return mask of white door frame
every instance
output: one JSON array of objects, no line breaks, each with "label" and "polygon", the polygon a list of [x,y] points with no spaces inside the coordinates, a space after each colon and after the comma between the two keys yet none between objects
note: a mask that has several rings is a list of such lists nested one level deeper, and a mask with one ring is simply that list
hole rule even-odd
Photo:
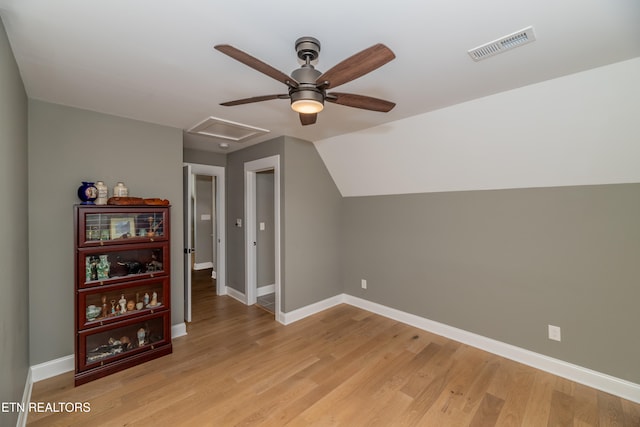
[{"label": "white door frame", "polygon": [[280,156],[276,155],[244,163],[245,179],[245,284],[247,304],[252,306],[257,300],[257,270],[256,247],[257,238],[256,211],[256,173],[268,170],[274,170],[274,217],[275,251],[275,317],[277,322],[284,323],[284,316],[281,310],[281,303],[280,299],[281,291],[281,252],[280,231],[281,227],[280,206]]},{"label": "white door frame", "polygon": [[[216,247],[216,292],[219,296],[227,294],[226,279],[226,242],[225,195],[225,167],[190,163],[184,163],[185,166],[190,166],[191,175],[199,175],[216,177],[215,182],[215,218],[216,236],[217,240],[213,243]],[[185,296],[185,317],[189,322],[191,318],[190,307],[191,309],[191,292],[187,292]],[[189,195],[184,194],[185,203],[187,203]],[[186,218],[183,220],[191,222],[194,218]],[[185,269],[190,269],[190,265],[185,265]]]}]

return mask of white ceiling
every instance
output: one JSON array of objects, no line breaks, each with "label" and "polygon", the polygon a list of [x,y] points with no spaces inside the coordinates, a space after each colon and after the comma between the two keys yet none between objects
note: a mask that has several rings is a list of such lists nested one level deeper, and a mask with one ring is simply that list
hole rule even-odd
[{"label": "white ceiling", "polygon": [[[167,0],[0,0],[0,11],[29,97],[36,99],[186,129],[211,116],[271,130],[269,134],[240,144],[233,142],[227,152],[282,135],[317,141],[572,73],[640,56],[640,3],[636,0],[571,0],[509,1],[505,0],[413,1],[362,1],[326,0],[319,3],[288,0],[261,1]],[[315,125],[302,127],[285,99],[231,107],[220,107],[220,102],[260,95],[286,93],[286,86],[212,49],[215,44],[231,44],[288,74],[299,66],[294,49],[294,41],[304,35],[318,38],[323,46],[316,68],[323,72],[347,57],[381,41],[395,52],[396,59],[367,75],[340,87],[339,91],[367,95],[394,101],[398,106],[388,114],[328,104]],[[471,60],[466,50],[522,29],[532,24],[537,38],[535,42],[479,62]],[[220,152],[217,139],[190,136],[185,142],[186,147]]]}]

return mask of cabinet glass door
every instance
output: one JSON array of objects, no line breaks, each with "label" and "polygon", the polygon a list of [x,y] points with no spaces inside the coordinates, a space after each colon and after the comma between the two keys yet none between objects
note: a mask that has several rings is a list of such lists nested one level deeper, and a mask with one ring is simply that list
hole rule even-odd
[{"label": "cabinet glass door", "polygon": [[79,333],[79,370],[89,369],[148,350],[152,350],[159,346],[170,343],[170,330],[168,324],[168,315],[156,314],[135,319],[117,328],[109,327],[95,328]]},{"label": "cabinet glass door", "polygon": [[130,243],[134,241],[159,241],[168,239],[167,209],[148,209],[115,207],[117,208],[81,208],[79,214],[78,243],[79,247]]}]

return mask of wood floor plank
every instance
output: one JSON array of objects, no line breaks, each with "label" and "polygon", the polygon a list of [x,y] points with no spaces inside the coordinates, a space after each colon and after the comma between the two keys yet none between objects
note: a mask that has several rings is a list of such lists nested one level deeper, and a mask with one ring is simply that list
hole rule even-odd
[{"label": "wood floor plank", "polygon": [[505,401],[489,393],[486,393],[483,398],[473,418],[470,423],[470,427],[486,427],[495,426]]},{"label": "wood floor plank", "polygon": [[625,416],[626,423],[633,426],[640,426],[640,404],[636,404],[632,402],[627,400],[622,399],[622,405]]},{"label": "wood floor plank", "polygon": [[599,421],[597,392],[596,390],[581,384],[576,384],[573,395],[574,397],[574,424],[580,424],[584,426],[599,426]]},{"label": "wood floor plank", "polygon": [[498,397],[504,399],[504,405],[495,424],[506,427],[514,427],[524,425],[524,419],[527,403],[530,397],[535,376],[535,372],[531,368],[516,362],[505,360],[501,365],[499,380],[493,382],[488,391]]},{"label": "wood floor plank", "polygon": [[92,408],[90,413],[32,413],[28,415],[28,426],[212,426],[374,426],[528,426],[561,425],[588,426],[640,426],[640,405],[389,319],[348,305],[340,305],[286,326],[275,322],[273,315],[257,307],[248,307],[228,296],[217,296],[210,271],[199,275],[194,282],[193,322],[187,325],[188,335],[174,339],[172,354],[77,387],[73,386],[73,372],[35,383],[31,398],[35,402],[89,402]]},{"label": "wood floor plank", "polygon": [[551,401],[554,389],[555,377],[548,373],[541,371],[536,371],[533,384],[525,412],[524,418],[529,425],[536,426],[546,426],[548,422],[551,405]]},{"label": "wood floor plank", "polygon": [[621,399],[615,396],[605,393],[598,393],[599,421],[600,426],[605,427],[621,426],[625,425],[625,418],[622,406]]},{"label": "wood floor plank", "polygon": [[552,427],[573,426],[574,416],[574,412],[575,406],[573,397],[559,390],[553,390],[548,421],[547,426]]}]

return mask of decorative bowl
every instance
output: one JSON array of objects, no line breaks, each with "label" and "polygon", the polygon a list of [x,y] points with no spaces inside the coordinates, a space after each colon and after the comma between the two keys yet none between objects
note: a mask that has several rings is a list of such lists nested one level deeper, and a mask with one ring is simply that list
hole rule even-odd
[{"label": "decorative bowl", "polygon": [[86,310],[86,317],[88,321],[90,321],[94,320],[100,315],[102,311],[101,308],[94,305],[89,305]]}]

